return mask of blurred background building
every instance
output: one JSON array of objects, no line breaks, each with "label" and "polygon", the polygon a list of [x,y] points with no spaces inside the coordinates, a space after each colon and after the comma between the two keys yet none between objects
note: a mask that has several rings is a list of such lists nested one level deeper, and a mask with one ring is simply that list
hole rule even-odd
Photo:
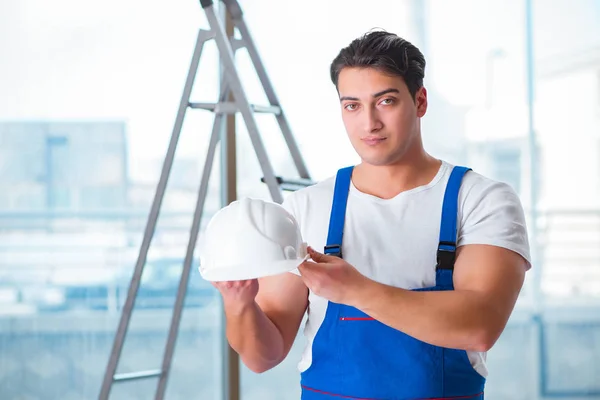
[{"label": "blurred background building", "polygon": [[[508,327],[488,357],[490,375],[486,399],[600,399],[600,39],[600,1],[596,0],[414,0],[365,2],[354,0],[315,2],[244,0],[242,4],[251,30],[313,176],[319,180],[334,174],[337,168],[357,161],[340,122],[337,97],[328,75],[329,64],[339,49],[370,29],[380,27],[406,37],[422,49],[428,61],[426,76],[430,107],[423,123],[425,145],[433,155],[458,164],[467,164],[479,172],[512,185],[522,198],[527,214],[535,262]],[[189,63],[197,29],[208,26],[198,2],[142,2],[138,0],[112,0],[92,4],[69,0],[0,2],[0,177],[0,400],[79,400],[96,398],[139,247]],[[188,114],[157,230],[149,255],[119,373],[159,367],[178,281],[213,115]],[[167,394],[168,399],[223,399],[223,327],[218,293],[193,270]],[[301,333],[290,355],[278,368],[258,376],[242,367],[241,387],[243,400],[297,400],[299,391],[296,365],[304,342]],[[239,194],[269,198],[242,121],[238,122],[238,162]],[[215,49],[209,44],[193,94],[201,102],[217,99],[218,63]],[[275,123],[268,117],[258,117],[276,172],[285,176],[293,170]],[[154,380],[115,385],[111,399],[152,399]],[[203,223],[221,206],[218,167],[213,175]],[[264,99],[253,71],[246,67],[246,88],[257,103]],[[243,52],[237,56],[241,68],[251,65]]]}]

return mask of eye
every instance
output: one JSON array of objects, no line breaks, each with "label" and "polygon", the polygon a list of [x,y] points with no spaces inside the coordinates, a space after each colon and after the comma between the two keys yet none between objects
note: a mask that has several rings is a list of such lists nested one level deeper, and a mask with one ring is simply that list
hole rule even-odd
[{"label": "eye", "polygon": [[349,103],[344,106],[344,110],[345,109],[349,111],[353,111],[357,109],[358,105],[354,103]]},{"label": "eye", "polygon": [[395,99],[391,98],[386,98],[381,101],[381,104],[386,105],[390,105],[394,103]]}]

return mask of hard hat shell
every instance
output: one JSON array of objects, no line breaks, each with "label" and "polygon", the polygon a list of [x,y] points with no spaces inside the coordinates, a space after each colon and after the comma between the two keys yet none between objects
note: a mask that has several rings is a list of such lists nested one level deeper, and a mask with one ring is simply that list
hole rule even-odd
[{"label": "hard hat shell", "polygon": [[294,216],[282,206],[276,203],[259,199],[244,198],[231,203],[218,211],[211,219],[205,231],[205,248],[201,255],[199,270],[203,278],[209,281],[227,281],[253,279],[291,271],[299,266],[307,257],[307,245],[303,242],[299,226]]}]

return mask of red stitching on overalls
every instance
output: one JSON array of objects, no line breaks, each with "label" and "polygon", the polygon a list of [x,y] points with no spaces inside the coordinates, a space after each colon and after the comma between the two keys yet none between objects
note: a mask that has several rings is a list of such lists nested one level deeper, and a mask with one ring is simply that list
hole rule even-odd
[{"label": "red stitching on overalls", "polygon": [[[347,399],[358,400],[379,400],[374,398],[361,398],[342,395],[323,391],[315,389],[302,385],[304,389],[329,396]],[[480,392],[480,393],[473,395],[453,397],[434,398],[430,398],[414,399],[412,400],[450,400],[471,399],[480,396],[484,394],[484,392]]]},{"label": "red stitching on overalls", "polygon": [[376,400],[378,399],[370,398],[360,398],[347,396],[323,391],[311,388],[306,386],[302,386],[304,389],[318,393],[327,395],[335,397],[348,399],[357,400]]}]

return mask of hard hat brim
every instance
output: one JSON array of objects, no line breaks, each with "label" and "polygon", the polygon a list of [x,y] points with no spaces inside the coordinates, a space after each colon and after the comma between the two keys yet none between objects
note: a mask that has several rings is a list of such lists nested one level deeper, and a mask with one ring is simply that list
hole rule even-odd
[{"label": "hard hat brim", "polygon": [[263,263],[259,265],[250,263],[245,265],[223,266],[216,268],[208,268],[204,269],[200,265],[199,271],[203,279],[213,282],[246,280],[272,276],[292,271],[308,258],[308,256],[301,259],[285,260]]}]

